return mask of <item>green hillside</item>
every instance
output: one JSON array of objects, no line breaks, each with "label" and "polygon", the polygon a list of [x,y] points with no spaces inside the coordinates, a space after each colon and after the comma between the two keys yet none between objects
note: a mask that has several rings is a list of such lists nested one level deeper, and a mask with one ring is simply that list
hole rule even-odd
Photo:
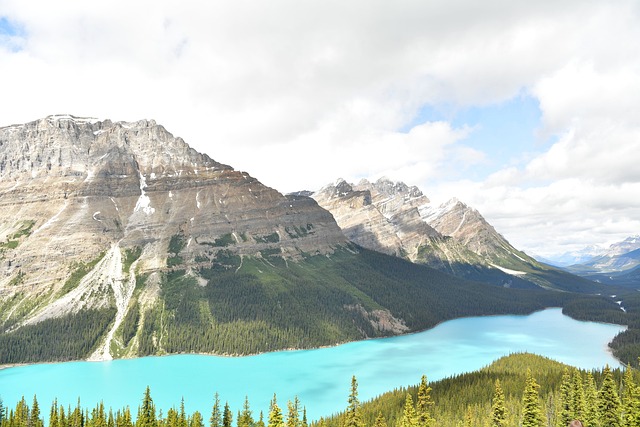
[{"label": "green hillside", "polygon": [[[535,289],[511,289],[463,280],[424,266],[354,246],[338,248],[332,255],[307,256],[297,261],[283,258],[279,249],[263,250],[259,256],[239,256],[221,249],[212,262],[195,266],[181,259],[173,262],[171,268],[161,274],[157,301],[151,305],[142,298],[149,286],[146,275],[140,277],[128,311],[112,342],[111,351],[117,357],[188,352],[227,354],[248,354],[290,348],[311,348],[371,337],[379,337],[427,329],[445,320],[467,316],[502,314],[524,314],[550,306],[565,307],[576,317],[625,324],[628,316],[608,297]],[[0,335],[0,363],[8,363],[79,359],[91,353],[110,326],[109,318],[114,312],[105,309],[46,321]],[[62,330],[72,339],[56,339]]]},{"label": "green hillside", "polygon": [[[393,390],[360,405],[361,426],[380,426],[382,418],[388,427],[420,426],[429,425],[441,427],[476,426],[494,426],[492,418],[495,409],[496,381],[498,381],[503,394],[504,426],[514,426],[527,425],[523,420],[527,411],[524,401],[526,390],[528,370],[536,384],[537,398],[534,402],[539,411],[542,426],[566,426],[569,420],[577,418],[583,421],[585,427],[623,425],[637,425],[622,422],[623,416],[630,415],[633,407],[636,421],[640,415],[640,397],[639,390],[640,372],[629,369],[627,378],[623,381],[623,372],[617,369],[612,370],[582,371],[540,356],[525,353],[507,356],[478,371],[464,374],[427,384],[430,405],[426,405],[433,423],[407,423],[407,395],[411,395],[411,401],[415,403],[416,415],[420,415],[420,385]],[[348,425],[348,410],[337,415],[322,419],[314,423],[314,427],[340,427]],[[605,411],[597,409],[607,407],[608,400],[619,403],[615,410],[620,424],[607,424]],[[605,376],[613,380],[615,396],[606,394]]]}]

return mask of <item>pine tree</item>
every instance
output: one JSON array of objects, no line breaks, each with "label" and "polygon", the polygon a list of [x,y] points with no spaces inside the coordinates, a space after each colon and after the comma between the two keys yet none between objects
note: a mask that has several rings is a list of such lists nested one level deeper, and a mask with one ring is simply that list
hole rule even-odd
[{"label": "pine tree", "polygon": [[238,415],[237,423],[238,427],[253,427],[254,421],[248,400],[248,396],[245,396],[245,399],[242,411]]},{"label": "pine tree", "polygon": [[5,418],[5,414],[6,410],[3,404],[2,398],[0,396],[0,426],[1,426],[3,421]]},{"label": "pine tree", "polygon": [[381,411],[379,411],[377,416],[375,420],[374,425],[373,427],[387,427],[386,419],[385,418]]},{"label": "pine tree", "polygon": [[[59,416],[57,399],[54,399],[54,400],[51,407],[49,417],[49,427],[58,427],[59,420]],[[0,421],[0,425],[2,424]]]},{"label": "pine tree", "polygon": [[494,388],[494,392],[492,401],[491,416],[491,427],[506,427],[506,416],[505,397],[499,379],[496,379]]},{"label": "pine tree", "polygon": [[226,402],[224,407],[222,423],[223,427],[232,427],[233,419],[233,415],[230,409],[228,402]]},{"label": "pine tree", "polygon": [[265,427],[263,412],[264,411],[260,411],[259,418],[255,425],[257,427]]},{"label": "pine tree", "polygon": [[126,407],[123,412],[120,424],[118,427],[133,427],[133,423],[130,410],[129,407]]},{"label": "pine tree", "polygon": [[464,423],[464,427],[473,427],[473,416],[471,406],[467,406],[467,408],[465,412]]},{"label": "pine tree", "polygon": [[623,380],[623,392],[621,400],[622,404],[622,419],[624,427],[640,427],[640,394],[638,388],[633,378],[633,370],[628,366],[624,373]]},{"label": "pine tree", "polygon": [[587,376],[585,382],[585,409],[583,419],[583,424],[587,427],[596,427],[599,418],[598,411],[598,393],[594,377],[591,372],[587,372]]},{"label": "pine tree", "polygon": [[358,393],[357,388],[358,386],[357,381],[354,375],[351,382],[351,389],[350,394],[348,400],[348,406],[345,413],[345,418],[344,427],[363,427],[364,425],[361,414],[361,410],[360,405],[358,398]]},{"label": "pine tree", "polygon": [[184,397],[181,398],[180,410],[178,414],[178,426],[176,427],[188,427],[188,422],[184,404]]},{"label": "pine tree", "polygon": [[275,394],[270,406],[270,409],[268,423],[268,427],[284,427],[283,415],[278,405],[277,404]]},{"label": "pine tree", "polygon": [[23,395],[21,399],[17,404],[14,417],[9,417],[14,419],[14,427],[28,427],[28,424],[30,416],[30,411],[25,399]]},{"label": "pine tree", "polygon": [[571,408],[571,377],[568,368],[565,367],[562,378],[559,395],[559,408],[557,416],[557,427],[566,427],[573,418]]},{"label": "pine tree", "polygon": [[531,373],[530,369],[527,369],[525,387],[522,402],[522,427],[540,427],[543,421],[541,411],[538,392],[539,386]]},{"label": "pine tree", "polygon": [[214,396],[214,403],[212,409],[212,413],[210,419],[210,427],[221,427],[222,421],[222,416],[220,408],[219,394],[216,392]]},{"label": "pine tree", "polygon": [[307,413],[306,408],[305,406],[303,409],[303,416],[301,422],[301,427],[308,427]]},{"label": "pine tree", "polygon": [[136,422],[136,427],[156,427],[157,420],[156,419],[156,411],[155,406],[151,397],[150,391],[150,387],[147,385],[144,395],[141,406],[138,411],[138,414]]},{"label": "pine tree", "polygon": [[572,388],[571,399],[572,419],[583,419],[584,415],[586,402],[585,401],[584,391],[582,377],[579,371],[575,369],[572,376]]},{"label": "pine tree", "polygon": [[421,378],[421,382],[418,388],[417,400],[416,404],[417,424],[420,427],[435,427],[436,421],[433,416],[433,411],[435,405],[430,395],[431,389],[427,384],[427,378],[425,374]]},{"label": "pine tree", "polygon": [[286,425],[288,427],[300,427],[299,410],[299,401],[296,395],[293,402],[289,401],[287,403],[288,413]]},{"label": "pine tree", "polygon": [[199,411],[195,411],[189,420],[189,424],[188,422],[189,427],[204,427],[204,423],[202,415]]},{"label": "pine tree", "polygon": [[418,417],[416,411],[414,407],[413,400],[410,393],[407,393],[406,395],[402,418],[401,418],[399,426],[402,427],[418,427]]},{"label": "pine tree", "polygon": [[165,421],[165,423],[166,427],[178,427],[179,421],[179,415],[175,408],[169,408]]},{"label": "pine tree", "polygon": [[36,395],[34,395],[30,413],[29,422],[29,427],[44,427],[44,423],[40,416],[40,412],[39,405],[37,400]]},{"label": "pine tree", "polygon": [[617,387],[609,367],[608,364],[603,371],[603,382],[598,395],[599,426],[604,427],[621,427],[620,412],[620,400],[617,391]]}]

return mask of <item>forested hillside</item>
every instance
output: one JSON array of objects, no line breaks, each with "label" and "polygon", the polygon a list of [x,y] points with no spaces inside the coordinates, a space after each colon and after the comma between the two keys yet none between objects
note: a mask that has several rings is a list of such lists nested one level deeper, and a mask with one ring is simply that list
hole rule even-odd
[{"label": "forested hillside", "polygon": [[[195,271],[178,263],[163,276],[158,286],[157,302],[150,304],[144,297],[147,278],[139,277],[127,313],[115,334],[110,351],[116,356],[136,356],[184,352],[198,352],[242,355],[288,348],[309,348],[372,337],[386,336],[429,328],[445,320],[466,316],[497,314],[523,314],[551,306],[564,307],[569,314],[577,318],[625,324],[628,316],[611,298],[544,290],[511,289],[462,280],[435,270],[394,257],[352,246],[325,256],[308,256],[298,261],[288,261],[278,252],[263,250],[260,257],[225,255]],[[34,362],[85,358],[97,347],[108,329],[113,311],[97,310],[45,321],[0,334],[0,363]],[[65,330],[65,339],[59,337]]]},{"label": "forested hillside", "polygon": [[[500,359],[482,370],[460,375],[430,384],[424,375],[419,385],[388,392],[373,400],[365,403],[359,402],[357,378],[353,377],[350,389],[345,388],[345,412],[310,422],[306,416],[306,406],[311,407],[314,402],[278,402],[275,394],[269,408],[252,408],[247,397],[242,408],[232,408],[216,393],[209,413],[185,413],[184,400],[170,408],[156,408],[149,388],[144,392],[141,402],[132,402],[125,408],[106,408],[99,402],[93,408],[65,407],[53,401],[48,412],[48,427],[323,427],[432,427],[489,426],[564,427],[572,419],[580,419],[586,427],[599,427],[636,426],[640,420],[640,373],[632,368],[622,371],[608,367],[595,371],[582,371],[539,356],[528,354],[515,354]],[[5,408],[0,401],[0,427],[45,427],[43,409],[35,397],[28,402],[24,397],[14,408]]]}]

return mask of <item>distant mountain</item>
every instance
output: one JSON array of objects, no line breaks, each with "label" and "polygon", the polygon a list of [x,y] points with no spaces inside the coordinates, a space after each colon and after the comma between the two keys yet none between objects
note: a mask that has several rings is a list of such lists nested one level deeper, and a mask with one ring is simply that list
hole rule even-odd
[{"label": "distant mountain", "polygon": [[364,180],[355,185],[340,179],[311,195],[320,205],[331,212],[348,239],[364,247],[400,257],[461,277],[507,287],[536,288],[540,287],[570,290],[594,290],[593,283],[542,264],[523,252],[517,250],[486,221],[479,212],[454,198],[439,206],[434,206],[426,196],[416,187],[383,178],[373,183]]},{"label": "distant mountain", "polygon": [[[378,336],[393,335],[428,328],[446,319],[472,315],[527,312],[549,306],[562,306],[574,297],[568,293],[507,289],[470,282],[398,258],[367,250],[348,241],[330,213],[304,194],[285,196],[248,175],[194,150],[152,120],[117,122],[60,115],[0,129],[0,364],[86,358],[98,359],[184,352],[243,354],[291,348],[308,348]],[[423,221],[419,210],[425,198],[415,188],[379,181],[374,191],[358,190],[349,199],[353,206],[371,206],[371,228],[376,234],[388,222],[389,237],[381,246],[409,252],[417,259],[430,260],[430,250],[454,254],[453,259],[476,259],[485,247],[492,255],[481,255],[496,265],[481,268],[520,284],[521,266],[501,260],[513,250],[465,237],[466,223],[449,237]],[[450,214],[479,222],[478,215],[455,208]],[[341,199],[353,191],[341,184],[333,190]],[[527,255],[516,252],[510,257],[527,264]],[[445,216],[437,221],[438,227],[448,227]],[[495,236],[489,229],[481,236]],[[445,262],[453,269],[456,262]]]},{"label": "distant mountain", "polygon": [[566,267],[571,265],[582,264],[603,253],[603,247],[596,245],[590,245],[579,250],[568,252],[548,258],[534,257],[538,260],[542,262],[560,267]]},{"label": "distant mountain", "polygon": [[620,242],[614,243],[604,250],[585,261],[579,264],[570,265],[565,267],[567,271],[595,280],[602,283],[618,283],[622,281],[628,284],[630,279],[633,284],[633,274],[627,275],[640,266],[640,235],[631,236]]}]

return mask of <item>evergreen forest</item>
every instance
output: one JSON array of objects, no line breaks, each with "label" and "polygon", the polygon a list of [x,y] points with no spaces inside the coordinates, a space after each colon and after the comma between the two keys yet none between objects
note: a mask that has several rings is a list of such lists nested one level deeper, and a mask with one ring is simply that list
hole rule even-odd
[{"label": "evergreen forest", "polygon": [[478,371],[467,373],[430,383],[424,375],[416,386],[393,390],[367,402],[358,401],[358,380],[353,376],[345,401],[345,410],[336,415],[311,421],[307,419],[305,406],[297,398],[284,404],[274,395],[268,408],[251,409],[248,396],[241,408],[232,408],[216,393],[212,395],[212,405],[209,413],[186,413],[183,400],[165,411],[154,404],[151,391],[147,386],[140,401],[120,409],[106,408],[101,402],[90,408],[78,405],[65,407],[54,400],[45,415],[35,395],[29,402],[24,397],[11,407],[4,406],[0,397],[0,427],[317,427],[504,427],[509,426],[538,427],[563,427],[576,418],[587,427],[634,427],[640,425],[640,372],[633,368],[584,371],[535,355],[523,353],[507,356]]},{"label": "evergreen forest", "polygon": [[[111,352],[114,357],[131,357],[185,352],[231,355],[245,355],[291,348],[304,349],[427,329],[443,321],[459,317],[504,314],[526,314],[548,307],[562,307],[565,314],[577,319],[628,325],[628,329],[616,337],[611,344],[614,355],[624,363],[636,366],[640,351],[640,294],[633,289],[591,284],[602,287],[598,293],[587,293],[542,289],[517,289],[464,280],[421,265],[354,246],[337,249],[331,256],[306,256],[296,261],[287,260],[278,249],[263,250],[260,256],[239,256],[221,249],[213,259],[188,268],[185,260],[176,255],[172,267],[160,273],[159,294],[154,304],[140,302],[149,276],[140,275],[128,311],[111,344]],[[0,364],[76,360],[86,358],[98,347],[113,323],[116,310],[113,306],[52,319],[14,329],[12,324],[0,323]],[[139,252],[131,251],[125,260],[129,266]],[[624,312],[616,300],[624,301]]]}]

